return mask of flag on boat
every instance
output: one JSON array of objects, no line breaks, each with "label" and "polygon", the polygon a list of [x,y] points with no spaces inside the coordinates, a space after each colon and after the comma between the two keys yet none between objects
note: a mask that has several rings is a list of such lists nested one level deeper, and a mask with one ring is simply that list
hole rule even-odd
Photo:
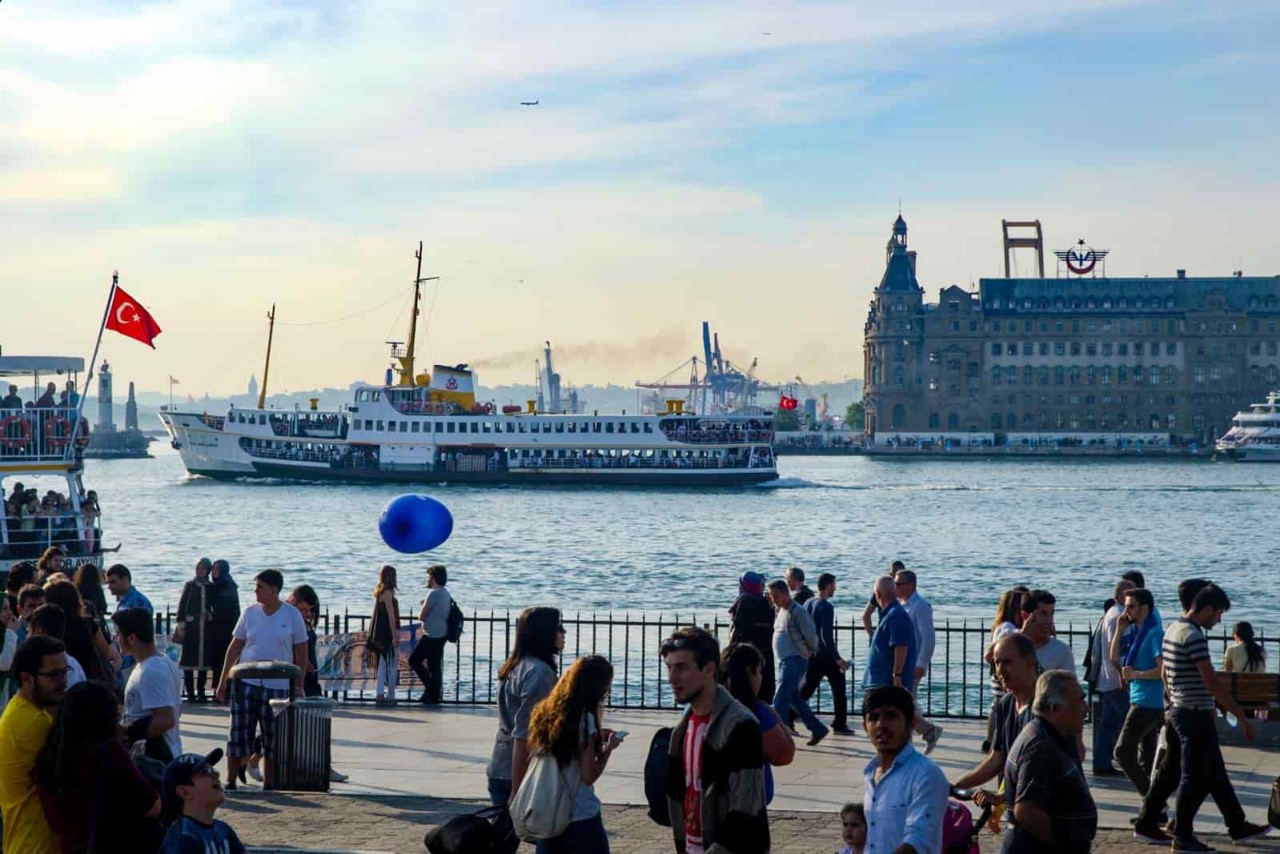
[{"label": "flag on boat", "polygon": [[111,305],[109,309],[106,327],[154,348],[153,341],[162,331],[150,313],[118,285],[114,287]]},{"label": "flag on boat", "polygon": [[779,402],[779,408],[783,410],[793,410],[797,408],[798,404],[798,399],[790,397],[786,395],[782,395]]},{"label": "flag on boat", "polygon": [[179,380],[170,375],[169,379],[169,383],[172,385],[180,384]]}]

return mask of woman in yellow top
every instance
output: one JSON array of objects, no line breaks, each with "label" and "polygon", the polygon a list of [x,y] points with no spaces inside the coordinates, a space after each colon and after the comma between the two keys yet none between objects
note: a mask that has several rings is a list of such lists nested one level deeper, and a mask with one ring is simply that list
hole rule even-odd
[{"label": "woman in yellow top", "polygon": [[1265,652],[1260,644],[1255,640],[1253,627],[1249,622],[1241,621],[1236,624],[1233,634],[1236,643],[1226,650],[1223,667],[1225,672],[1255,673],[1265,672],[1266,668]]}]

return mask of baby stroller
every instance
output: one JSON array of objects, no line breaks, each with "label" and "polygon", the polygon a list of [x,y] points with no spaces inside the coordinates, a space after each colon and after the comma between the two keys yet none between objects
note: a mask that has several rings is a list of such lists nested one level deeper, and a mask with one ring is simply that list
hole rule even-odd
[{"label": "baby stroller", "polygon": [[977,789],[958,789],[951,787],[951,795],[943,821],[943,854],[980,854],[980,847],[978,837],[983,827],[987,824],[993,809],[991,805],[984,806],[979,817],[976,821],[966,803],[972,801]]}]

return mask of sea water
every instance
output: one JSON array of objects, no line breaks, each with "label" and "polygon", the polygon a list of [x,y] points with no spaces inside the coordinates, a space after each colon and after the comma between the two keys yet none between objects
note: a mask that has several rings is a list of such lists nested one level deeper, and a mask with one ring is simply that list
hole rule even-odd
[{"label": "sea water", "polygon": [[[572,611],[724,611],[736,595],[736,578],[749,568],[774,576],[793,565],[805,569],[812,587],[821,571],[837,575],[842,620],[860,612],[876,575],[900,558],[920,575],[920,592],[933,601],[936,618],[989,622],[1001,591],[1018,582],[1049,589],[1058,597],[1059,624],[1095,621],[1120,572],[1139,568],[1165,614],[1177,612],[1175,588],[1184,577],[1201,576],[1215,579],[1233,597],[1226,623],[1245,618],[1273,634],[1280,626],[1275,600],[1280,544],[1280,466],[1164,460],[881,460],[862,457],[782,457],[779,481],[762,486],[722,489],[580,487],[344,485],[252,480],[221,482],[187,475],[176,452],[156,441],[153,460],[87,460],[84,485],[100,494],[105,545],[123,544],[113,559],[126,564],[158,609],[174,605],[199,556],[229,560],[246,602],[252,599],[252,574],[270,566],[283,570],[287,586],[311,583],[328,609],[368,613],[379,566],[389,562],[399,569],[402,609],[417,608],[427,564],[447,564],[451,589],[466,608],[520,609],[531,604],[555,604]],[[456,521],[452,538],[430,555],[399,555],[383,545],[376,526],[381,509],[393,496],[413,489],[430,493],[450,507]]]}]

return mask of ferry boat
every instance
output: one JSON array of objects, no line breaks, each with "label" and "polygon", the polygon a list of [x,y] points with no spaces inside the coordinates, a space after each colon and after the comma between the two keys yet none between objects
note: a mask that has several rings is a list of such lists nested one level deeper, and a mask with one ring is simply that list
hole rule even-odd
[{"label": "ferry boat", "polygon": [[357,386],[352,403],[338,410],[303,409],[285,410],[265,408],[266,370],[256,408],[231,407],[220,414],[164,408],[159,416],[190,474],[222,479],[269,478],[310,481],[340,481],[495,484],[581,484],[693,486],[733,486],[767,482],[777,478],[771,415],[767,412],[706,416],[684,411],[682,400],[668,401],[664,414],[608,415],[539,411],[533,400],[523,407],[476,401],[476,375],[464,365],[435,365],[430,373],[414,374],[414,346],[421,279],[421,248],[407,346],[391,343],[392,364],[382,385]]},{"label": "ferry boat", "polygon": [[[59,546],[65,554],[63,570],[69,573],[82,563],[101,563],[103,555],[98,509],[88,498],[83,482],[83,453],[89,442],[89,430],[76,397],[68,400],[54,398],[71,379],[71,394],[78,386],[78,375],[85,370],[82,357],[49,356],[0,356],[0,471],[0,490],[6,503],[0,516],[0,574],[6,574],[14,563],[37,560],[49,546]],[[29,400],[21,398],[25,388],[30,390]],[[46,392],[48,383],[54,386],[52,394]]]},{"label": "ferry boat", "polygon": [[1216,441],[1215,449],[1217,453],[1237,460],[1253,462],[1280,462],[1280,389],[1268,394],[1265,402],[1251,404],[1249,411],[1238,412],[1233,418],[1231,429]]}]

